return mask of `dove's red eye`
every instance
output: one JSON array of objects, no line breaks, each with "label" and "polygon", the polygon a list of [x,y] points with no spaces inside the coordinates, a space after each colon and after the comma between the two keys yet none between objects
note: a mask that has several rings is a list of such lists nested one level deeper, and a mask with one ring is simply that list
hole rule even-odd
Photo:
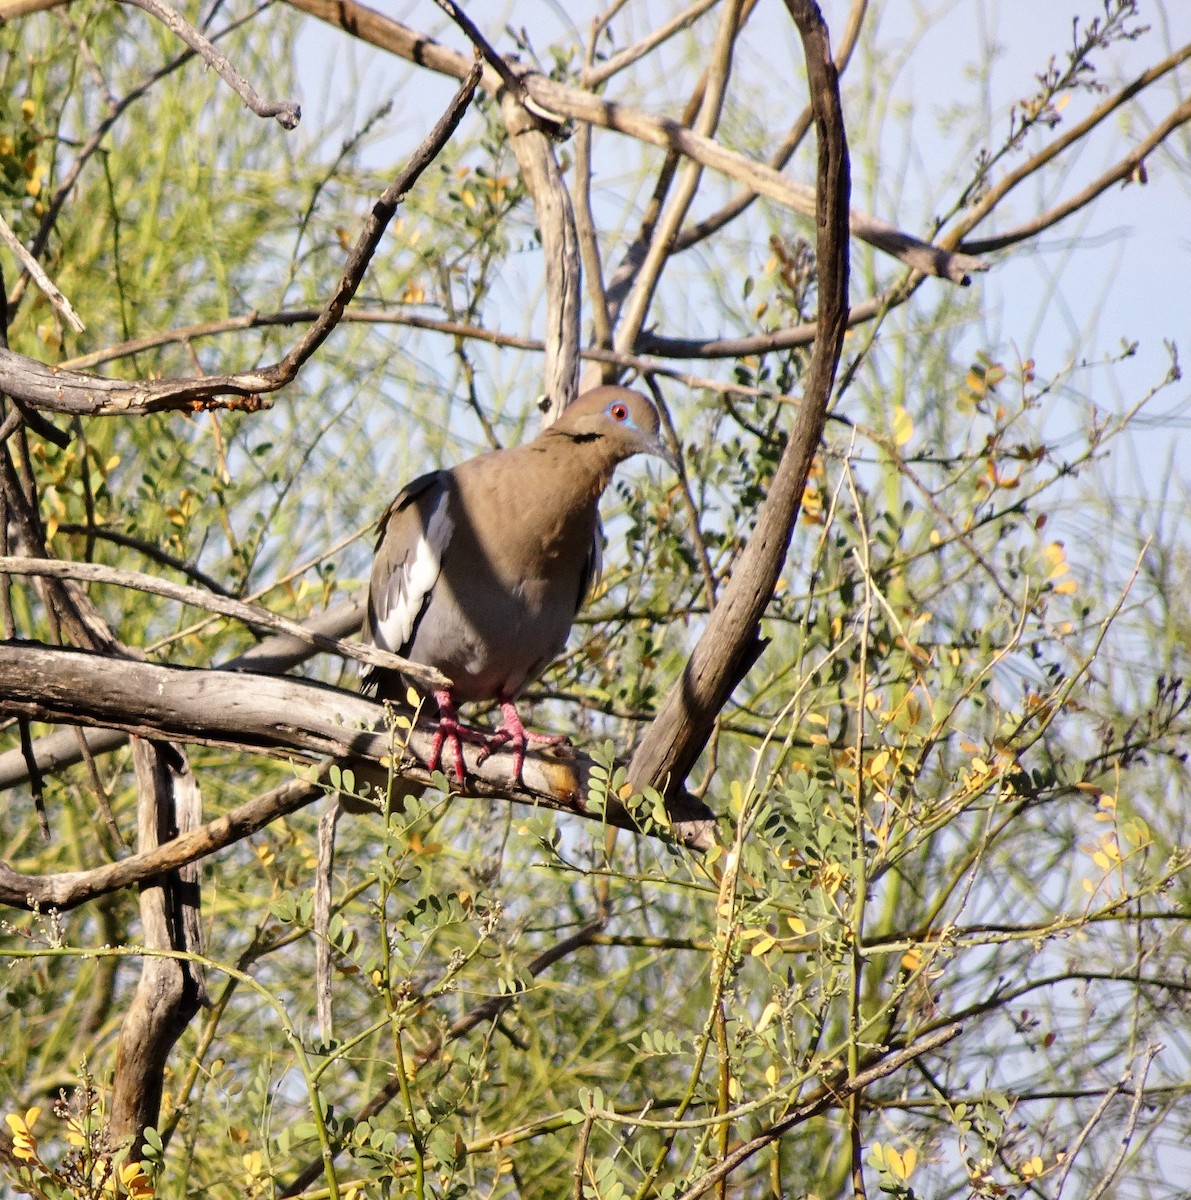
[{"label": "dove's red eye", "polygon": [[613,418],[617,421],[623,421],[627,419],[628,415],[628,410],[625,404],[617,402],[612,405],[609,410]]}]

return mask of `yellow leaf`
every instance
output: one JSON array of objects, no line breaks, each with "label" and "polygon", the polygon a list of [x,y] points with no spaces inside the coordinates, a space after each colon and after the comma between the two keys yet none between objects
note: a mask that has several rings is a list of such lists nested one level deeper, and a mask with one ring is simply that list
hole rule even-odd
[{"label": "yellow leaf", "polygon": [[917,1161],[917,1152],[915,1148],[909,1147],[904,1151],[902,1156],[906,1174],[905,1177],[907,1181],[913,1172]]},{"label": "yellow leaf", "polygon": [[776,1086],[779,1078],[779,1073],[777,1067],[772,1064],[766,1068],[765,1075],[765,1079],[767,1083],[771,1088]]},{"label": "yellow leaf", "polygon": [[1102,850],[1096,850],[1091,856],[1094,863],[1106,872],[1111,869],[1111,862],[1108,856]]},{"label": "yellow leaf", "polygon": [[1069,579],[1056,585],[1054,589],[1055,593],[1061,595],[1068,595],[1073,594],[1078,590],[1078,586],[1075,580]]},{"label": "yellow leaf", "polygon": [[1062,543],[1057,541],[1049,544],[1043,549],[1043,559],[1048,569],[1047,578],[1052,580],[1059,578],[1069,570],[1064,548]]},{"label": "yellow leaf", "polygon": [[898,1151],[891,1146],[886,1148],[886,1162],[889,1172],[897,1179],[905,1180],[906,1176],[904,1162]]},{"label": "yellow leaf", "polygon": [[797,935],[805,935],[807,931],[805,923],[802,919],[796,916],[787,916],[786,920],[791,931]]},{"label": "yellow leaf", "polygon": [[894,407],[893,432],[893,438],[896,446],[901,447],[907,444],[913,435],[914,429],[913,421],[906,409],[900,405]]},{"label": "yellow leaf", "polygon": [[147,1172],[147,1164],[143,1162],[126,1163],[121,1169],[120,1174],[121,1180],[129,1196],[136,1200],[150,1200],[154,1195],[154,1189]]},{"label": "yellow leaf", "polygon": [[26,98],[21,104],[21,115],[26,122],[31,121],[36,113],[37,109],[36,103],[31,99]]},{"label": "yellow leaf", "polygon": [[903,954],[900,961],[904,969],[911,971],[916,971],[922,965],[922,959],[920,950],[916,948],[912,948]]},{"label": "yellow leaf", "polygon": [[777,939],[772,935],[766,934],[753,946],[750,952],[753,957],[759,957],[763,955],[773,948],[777,943]]},{"label": "yellow leaf", "polygon": [[804,719],[807,723],[826,727],[828,724],[828,717],[817,713],[807,713]]},{"label": "yellow leaf", "polygon": [[421,702],[421,698],[415,687],[411,686],[407,688],[406,697],[406,701],[412,708],[417,708]]}]

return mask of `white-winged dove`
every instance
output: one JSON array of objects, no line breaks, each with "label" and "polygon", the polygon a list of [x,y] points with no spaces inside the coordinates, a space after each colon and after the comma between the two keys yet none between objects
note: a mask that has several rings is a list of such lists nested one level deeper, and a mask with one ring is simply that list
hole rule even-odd
[{"label": "white-winged dove", "polygon": [[[461,739],[482,743],[486,754],[504,743],[513,746],[515,776],[519,781],[528,742],[559,743],[567,739],[527,733],[513,701],[564,648],[575,615],[600,573],[599,499],[618,464],[638,452],[656,455],[675,465],[674,458],[658,437],[659,419],[649,399],[627,388],[604,386],[584,393],[551,425],[526,444],[483,454],[453,468],[426,473],[401,490],[381,519],[369,594],[366,634],[377,646],[438,669],[453,681],[450,689],[433,692],[440,716],[429,768],[438,769],[444,743],[451,742],[456,777],[465,778]],[[489,735],[460,724],[455,702],[499,701],[503,724]],[[379,698],[402,699],[407,688],[399,673],[375,669],[365,675],[365,688],[375,686]]]}]

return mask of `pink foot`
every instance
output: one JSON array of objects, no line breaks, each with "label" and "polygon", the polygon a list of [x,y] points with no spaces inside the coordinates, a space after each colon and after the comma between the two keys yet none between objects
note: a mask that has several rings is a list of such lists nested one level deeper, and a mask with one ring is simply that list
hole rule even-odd
[{"label": "pink foot", "polygon": [[569,739],[561,735],[546,735],[527,730],[522,723],[513,701],[504,697],[501,701],[502,725],[485,739],[485,745],[478,758],[478,763],[482,763],[493,751],[507,744],[511,744],[514,757],[514,782],[521,785],[526,747],[532,745],[556,745],[567,744]]},{"label": "pink foot", "polygon": [[[458,783],[463,784],[465,777],[465,766],[462,748],[463,741],[488,747],[489,736],[464,724],[458,720],[450,692],[446,690],[434,691],[434,698],[439,710],[439,720],[432,745],[428,768],[432,772],[439,769],[444,745],[449,742],[452,750],[452,763]],[[480,762],[486,755],[486,751],[480,755]]]}]

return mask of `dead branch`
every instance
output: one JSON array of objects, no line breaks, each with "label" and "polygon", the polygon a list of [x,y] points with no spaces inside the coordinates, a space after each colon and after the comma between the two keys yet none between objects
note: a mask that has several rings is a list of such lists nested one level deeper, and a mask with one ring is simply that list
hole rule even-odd
[{"label": "dead branch", "polygon": [[796,422],[782,453],[758,519],[717,606],[686,665],[634,755],[628,772],[636,787],[650,782],[673,796],[704,747],[715,720],[757,653],[757,630],[782,568],[814,456],[818,449],[847,322],[849,162],[836,72],[825,27],[812,0],[787,0],[803,36],[818,143],[818,264],[820,301],[814,349]]},{"label": "dead branch", "polygon": [[211,42],[188,23],[171,7],[162,0],[119,0],[124,4],[134,6],[159,20],[215,70],[255,114],[263,118],[274,117],[283,128],[290,130],[298,125],[301,115],[299,106],[290,101],[268,102],[263,100],[223,54]]},{"label": "dead branch", "polygon": [[[614,349],[624,352],[634,349],[662,273],[672,253],[672,244],[692,204],[703,172],[699,164],[690,160],[677,163],[673,151],[659,181],[650,210],[658,209],[656,221],[647,220],[609,287],[609,302],[614,318],[619,317],[613,343]],[[754,5],[746,0],[728,0],[721,14],[710,62],[696,90],[698,105],[692,132],[709,139],[718,126],[731,72],[735,40]],[[671,176],[677,184],[663,209],[661,200],[670,187]],[[629,287],[622,306],[619,302],[620,288]]]},{"label": "dead branch", "polygon": [[[237,672],[169,667],[22,642],[0,644],[0,675],[5,681],[0,710],[42,721],[107,726],[143,737],[220,746],[283,758],[315,761],[327,757],[354,761],[384,774],[394,750],[384,723],[384,707],[364,697],[310,681]],[[475,747],[467,748],[468,793],[537,805],[630,829],[640,825],[612,798],[604,815],[588,806],[591,760],[576,751],[541,752],[526,757],[523,788],[515,787],[512,753],[498,751],[479,764]],[[672,835],[684,844],[700,849],[712,845],[713,824],[706,809],[695,801],[673,813]],[[415,728],[408,747],[412,761],[399,767],[399,777],[420,785],[433,782],[426,768],[434,730]]]},{"label": "dead branch", "polygon": [[648,54],[676,34],[689,27],[719,0],[696,0],[692,4],[658,27],[636,43],[619,52],[598,66],[591,65],[585,68],[582,78],[583,87],[594,90],[613,76]]},{"label": "dead branch", "polygon": [[[151,955],[144,958],[136,992],[121,1024],[109,1112],[109,1129],[115,1139],[130,1138],[129,1158],[139,1159],[143,1131],[158,1120],[166,1064],[171,1050],[207,996],[200,969],[194,962]],[[135,739],[132,751],[138,786],[138,849],[143,855],[196,827],[201,819],[201,795],[185,757],[168,744]],[[139,897],[143,944],[149,949],[198,953],[202,950],[198,870],[190,863],[142,888]]]},{"label": "dead branch", "polygon": [[[734,196],[720,208],[694,225],[685,228],[676,236],[673,249],[675,253],[686,250],[711,236],[746,210],[757,198],[758,192],[746,189]],[[800,145],[811,125],[812,113],[809,103],[798,115],[780,144],[768,159],[768,165],[775,170],[782,170]],[[835,57],[837,71],[842,76],[852,57],[868,8],[869,0],[853,0],[846,27]]]},{"label": "dead branch", "polygon": [[[227,671],[250,671],[265,674],[283,674],[313,656],[315,649],[308,637],[298,638],[286,634],[269,638],[215,669]],[[32,747],[34,764],[39,771],[48,775],[65,769],[82,761],[84,752],[79,743],[77,730],[69,729],[50,734],[35,740]],[[307,619],[303,624],[307,632],[333,638],[345,637],[359,630],[362,623],[364,606],[362,599],[345,602]],[[0,791],[29,782],[29,764],[19,749],[0,752]],[[128,743],[127,733],[115,728],[91,728],[83,731],[87,751],[95,756],[111,752]]]},{"label": "dead branch", "polygon": [[0,237],[13,253],[21,267],[30,275],[36,285],[63,319],[78,333],[85,332],[85,325],[66,297],[48,276],[37,260],[24,245],[1,215],[0,218]]},{"label": "dead branch", "polygon": [[150,849],[142,850],[134,855],[93,869],[39,875],[19,873],[0,860],[0,903],[15,908],[67,911],[102,895],[139,884],[198,861],[261,830],[277,818],[298,811],[324,794],[318,783],[298,777],[244,803],[220,817]]},{"label": "dead branch", "polygon": [[481,72],[475,63],[442,118],[418,148],[407,165],[377,201],[351,251],[339,284],[309,329],[279,362],[259,370],[232,375],[215,375],[192,379],[132,382],[106,379],[58,369],[0,348],[0,389],[34,407],[80,415],[135,415],[171,409],[192,410],[217,407],[264,408],[262,396],[287,385],[332,332],[358,288],[367,267],[397,207],[450,138],[470,103]]},{"label": "dead branch", "polygon": [[[683,155],[805,216],[815,216],[814,190],[695,133],[679,124],[562,84],[535,73],[523,76],[530,98],[548,112],[621,133]],[[286,0],[292,5],[358,38],[438,73],[460,78],[470,65],[464,56],[354,0]],[[959,283],[968,283],[970,273],[989,269],[987,261],[930,245],[870,215],[858,212],[850,214],[852,234],[920,271]],[[499,76],[493,71],[484,74],[483,86],[494,93],[499,87]]]}]

